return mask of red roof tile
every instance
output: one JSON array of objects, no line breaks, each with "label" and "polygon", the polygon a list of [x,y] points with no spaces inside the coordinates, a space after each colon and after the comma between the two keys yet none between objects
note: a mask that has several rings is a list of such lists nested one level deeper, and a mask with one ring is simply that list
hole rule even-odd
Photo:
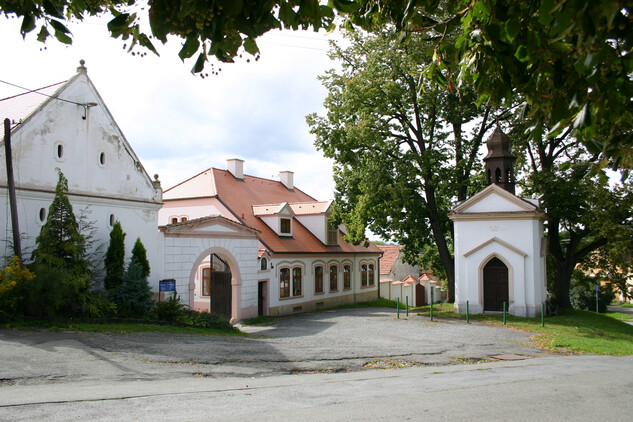
[{"label": "red roof tile", "polygon": [[[197,192],[206,191],[206,194],[215,190],[215,196],[229,208],[236,218],[245,224],[261,232],[260,241],[270,250],[275,253],[380,253],[379,249],[372,245],[367,248],[361,245],[356,246],[343,241],[343,234],[339,232],[340,239],[339,246],[326,246],[296,219],[293,219],[292,237],[280,237],[262,220],[256,216],[252,207],[264,204],[303,204],[314,203],[316,208],[322,207],[324,203],[316,200],[296,187],[290,190],[279,181],[244,175],[242,179],[237,179],[227,170],[212,168],[164,192],[164,200],[176,199],[190,197],[178,194],[189,193],[193,192],[185,185],[192,184]],[[204,186],[205,183],[213,184],[213,188]],[[201,178],[205,179],[204,183],[199,182]]]},{"label": "red roof tile", "polygon": [[389,274],[392,270],[399,256],[400,250],[404,247],[400,245],[375,245],[383,252],[383,256],[380,259],[380,274],[383,275]]}]

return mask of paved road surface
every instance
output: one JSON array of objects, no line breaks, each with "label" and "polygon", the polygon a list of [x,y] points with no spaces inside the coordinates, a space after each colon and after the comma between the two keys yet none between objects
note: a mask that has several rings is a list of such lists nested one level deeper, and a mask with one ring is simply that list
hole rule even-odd
[{"label": "paved road surface", "polygon": [[150,333],[121,334],[0,330],[0,421],[39,420],[297,420],[493,420],[627,420],[633,409],[633,357],[553,356],[538,350],[530,341],[531,334],[505,327],[448,320],[433,321],[413,314],[408,318],[396,319],[392,309],[355,309],[302,315],[277,320],[273,327],[248,327],[253,336],[231,337]]}]

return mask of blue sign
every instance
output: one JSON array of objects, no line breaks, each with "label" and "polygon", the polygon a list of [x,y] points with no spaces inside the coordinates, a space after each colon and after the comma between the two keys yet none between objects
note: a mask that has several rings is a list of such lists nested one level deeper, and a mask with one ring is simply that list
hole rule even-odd
[{"label": "blue sign", "polygon": [[175,280],[173,279],[169,279],[165,280],[160,280],[159,283],[159,292],[168,292],[175,291]]},{"label": "blue sign", "polygon": [[600,287],[601,286],[597,285],[595,286],[594,287],[595,291],[598,292],[600,291]]}]

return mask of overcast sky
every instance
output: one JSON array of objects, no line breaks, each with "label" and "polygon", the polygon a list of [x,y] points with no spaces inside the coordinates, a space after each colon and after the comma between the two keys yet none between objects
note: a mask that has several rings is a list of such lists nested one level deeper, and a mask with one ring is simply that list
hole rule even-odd
[{"label": "overcast sky", "polygon": [[[247,54],[236,64],[215,64],[213,68],[220,74],[210,76],[203,79],[189,73],[194,60],[183,62],[176,56],[181,44],[177,38],[159,48],[160,58],[149,52],[145,57],[132,56],[123,49],[123,42],[110,38],[104,21],[69,26],[74,35],[73,46],[65,46],[53,39],[44,44],[35,40],[37,29],[23,40],[19,32],[19,20],[0,17],[0,80],[32,89],[38,88],[68,79],[74,75],[80,59],[85,60],[89,75],[114,117],[150,175],[159,174],[164,190],[210,167],[225,169],[227,158],[243,158],[245,174],[276,179],[281,170],[294,171],[296,186],[319,200],[333,199],[332,163],[315,149],[305,116],[313,112],[324,113],[323,102],[327,93],[316,77],[336,65],[327,58],[328,43],[326,35],[305,31],[275,31],[265,36],[259,43],[262,53],[260,61],[246,63]],[[0,82],[0,99],[22,91]]]}]

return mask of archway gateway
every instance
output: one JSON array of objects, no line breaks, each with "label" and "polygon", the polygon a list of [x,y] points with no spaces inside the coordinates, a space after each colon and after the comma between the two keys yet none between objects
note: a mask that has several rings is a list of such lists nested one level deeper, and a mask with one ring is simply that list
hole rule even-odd
[{"label": "archway gateway", "polygon": [[229,318],[232,318],[232,298],[231,275],[230,267],[224,258],[215,253],[210,255],[209,267],[203,268],[202,275],[202,284],[203,296],[208,296],[210,299],[210,312]]},{"label": "archway gateway", "polygon": [[495,257],[488,262],[484,268],[483,273],[483,281],[484,311],[502,311],[504,302],[509,306],[508,272],[507,266],[499,259]]}]

